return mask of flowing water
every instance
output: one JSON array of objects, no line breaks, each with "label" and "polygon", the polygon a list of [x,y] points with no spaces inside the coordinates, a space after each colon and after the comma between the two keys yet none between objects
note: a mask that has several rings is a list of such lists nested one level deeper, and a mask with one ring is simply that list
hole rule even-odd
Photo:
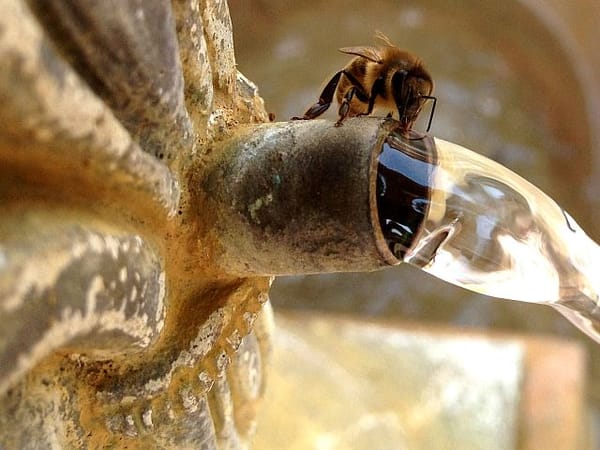
[{"label": "flowing water", "polygon": [[488,296],[553,306],[600,344],[600,310],[599,306],[600,280],[600,248],[559,205],[526,180],[491,160],[455,144],[427,136],[411,138],[396,134],[389,137],[378,160],[377,198],[380,226],[390,250],[397,258],[448,282]]}]

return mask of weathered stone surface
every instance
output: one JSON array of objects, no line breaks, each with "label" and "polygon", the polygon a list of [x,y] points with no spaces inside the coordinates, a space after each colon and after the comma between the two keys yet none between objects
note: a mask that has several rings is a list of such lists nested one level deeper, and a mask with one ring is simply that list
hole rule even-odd
[{"label": "weathered stone surface", "polygon": [[253,84],[236,72],[227,2],[187,0],[165,1],[39,1],[3,0],[0,18],[0,298],[0,448],[173,448],[249,448],[257,409],[263,389],[263,368],[269,352],[268,336],[269,306],[264,307],[269,278],[237,279],[223,273],[213,264],[211,228],[212,218],[197,185],[203,177],[205,154],[218,152],[212,142],[232,133],[239,123],[266,120],[266,112]]},{"label": "weathered stone surface", "polygon": [[101,2],[86,0],[31,0],[29,3],[55,48],[73,67],[89,86],[106,104],[144,150],[162,159],[171,160],[194,140],[194,132],[184,103],[183,76],[178,51],[177,33],[170,3],[162,0],[137,0]]}]

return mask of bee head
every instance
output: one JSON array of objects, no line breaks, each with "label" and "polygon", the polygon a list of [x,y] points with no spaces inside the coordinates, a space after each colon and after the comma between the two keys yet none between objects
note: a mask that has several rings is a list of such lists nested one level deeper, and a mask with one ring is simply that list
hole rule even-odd
[{"label": "bee head", "polygon": [[396,105],[398,109],[399,120],[408,130],[415,121],[424,104],[430,96],[433,89],[433,82],[430,76],[419,63],[410,69],[402,69],[395,72],[391,79],[391,87]]}]

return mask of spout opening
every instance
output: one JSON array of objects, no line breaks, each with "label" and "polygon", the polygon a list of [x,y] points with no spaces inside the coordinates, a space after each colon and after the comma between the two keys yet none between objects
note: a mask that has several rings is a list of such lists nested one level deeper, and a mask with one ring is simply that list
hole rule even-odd
[{"label": "spout opening", "polygon": [[411,132],[407,134],[399,130],[392,130],[383,142],[380,151],[373,159],[371,169],[371,190],[372,218],[376,241],[379,251],[388,264],[397,264],[403,261],[405,255],[420,239],[425,221],[430,209],[432,193],[432,178],[437,162],[436,146],[432,137]]}]

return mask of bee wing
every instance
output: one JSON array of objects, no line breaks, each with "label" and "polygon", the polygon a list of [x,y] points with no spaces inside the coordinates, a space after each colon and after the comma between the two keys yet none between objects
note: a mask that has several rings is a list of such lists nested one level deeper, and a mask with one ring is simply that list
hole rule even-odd
[{"label": "bee wing", "polygon": [[347,54],[359,56],[379,64],[383,61],[379,53],[377,48],[364,46],[360,46],[358,47],[344,47],[339,49],[340,52]]}]

